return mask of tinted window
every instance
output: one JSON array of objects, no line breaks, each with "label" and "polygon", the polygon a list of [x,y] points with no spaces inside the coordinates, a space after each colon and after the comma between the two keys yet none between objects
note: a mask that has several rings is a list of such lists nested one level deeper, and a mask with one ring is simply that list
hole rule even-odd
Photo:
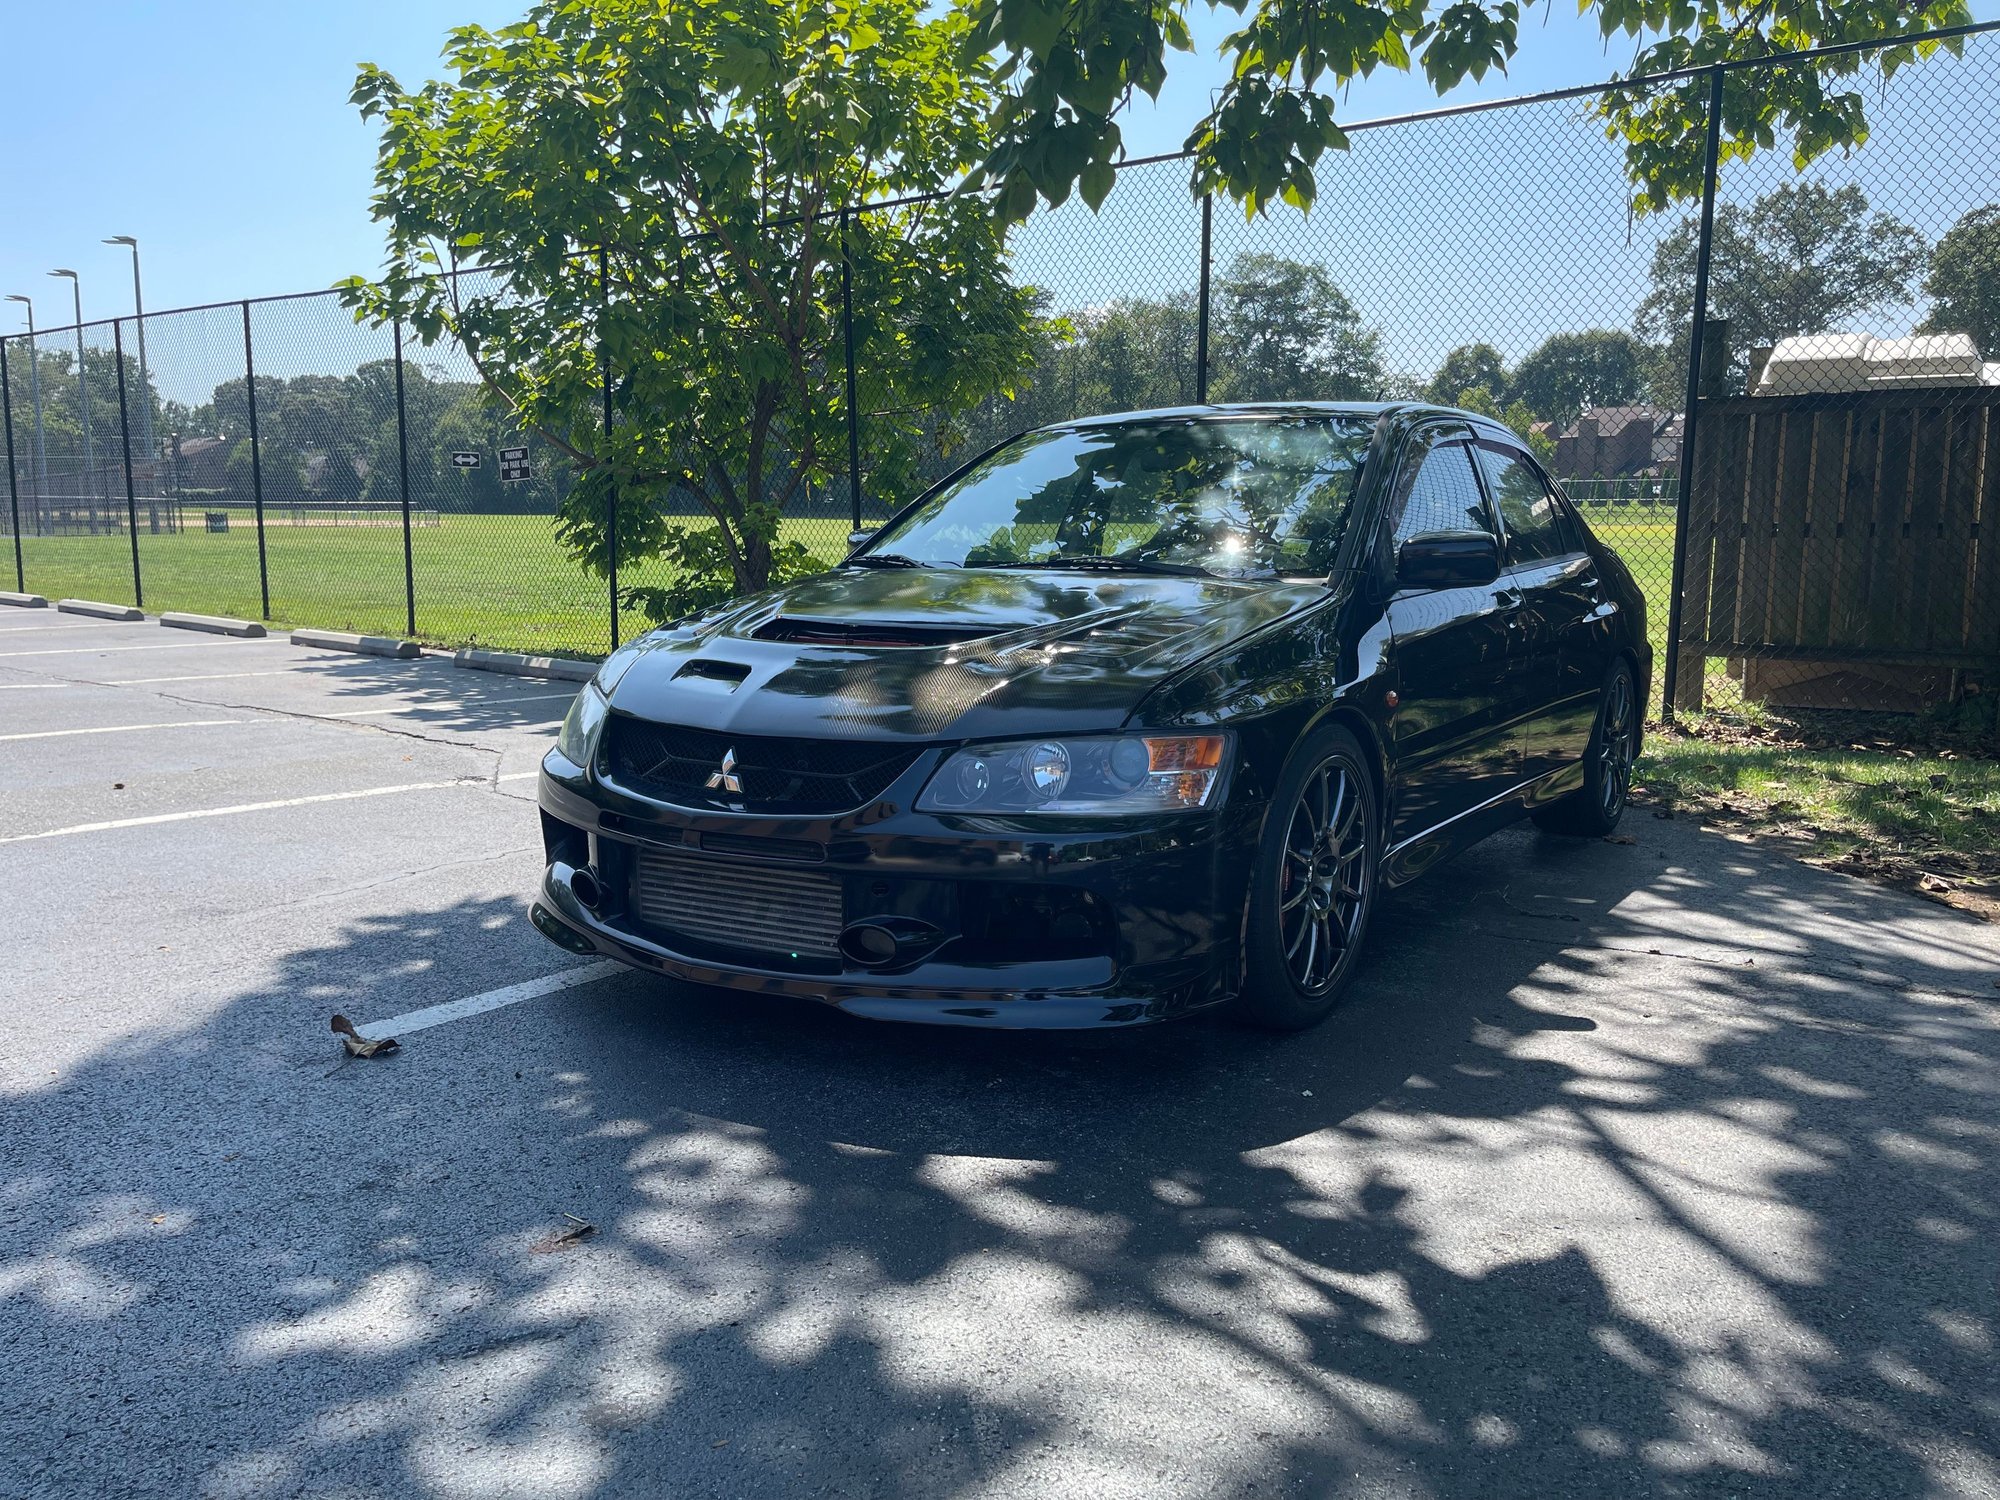
[{"label": "tinted window", "polygon": [[1436,531],[1493,530],[1472,465],[1470,442],[1462,434],[1446,430],[1432,430],[1413,439],[1400,488],[1403,492],[1393,539],[1398,548],[1411,537]]},{"label": "tinted window", "polygon": [[1477,451],[1491,490],[1507,530],[1508,559],[1514,565],[1563,556],[1576,548],[1561,512],[1539,475],[1516,451],[1481,442]]}]

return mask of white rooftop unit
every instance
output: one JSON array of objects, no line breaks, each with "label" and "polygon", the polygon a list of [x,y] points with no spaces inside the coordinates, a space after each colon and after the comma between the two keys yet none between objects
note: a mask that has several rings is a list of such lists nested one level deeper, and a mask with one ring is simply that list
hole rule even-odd
[{"label": "white rooftop unit", "polygon": [[1973,339],[1965,333],[1950,333],[1874,340],[1867,357],[1870,386],[1959,386],[1980,384],[1982,361]]},{"label": "white rooftop unit", "polygon": [[1876,341],[1866,334],[1834,333],[1783,338],[1774,346],[1756,386],[1755,395],[1773,395],[1862,390],[1868,387],[1869,354]]},{"label": "white rooftop unit", "polygon": [[1759,396],[1856,391],[1878,389],[1972,386],[1995,383],[1992,366],[1984,365],[1971,336],[1959,333],[1880,339],[1864,334],[1832,333],[1789,337],[1776,343],[1753,392]]}]

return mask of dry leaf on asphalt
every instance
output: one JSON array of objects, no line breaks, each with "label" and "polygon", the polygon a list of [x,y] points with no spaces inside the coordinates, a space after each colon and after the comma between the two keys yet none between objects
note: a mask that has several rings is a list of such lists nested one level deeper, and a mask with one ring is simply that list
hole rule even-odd
[{"label": "dry leaf on asphalt", "polygon": [[394,1038],[369,1039],[362,1037],[351,1021],[342,1014],[336,1013],[331,1018],[330,1029],[341,1036],[343,1044],[349,1056],[364,1058],[390,1055],[400,1050],[400,1043]]},{"label": "dry leaf on asphalt", "polygon": [[569,1248],[594,1235],[597,1231],[597,1226],[572,1214],[565,1213],[564,1218],[571,1220],[571,1227],[553,1234],[531,1247],[531,1253],[542,1254],[556,1252]]},{"label": "dry leaf on asphalt", "polygon": [[1609,835],[1604,837],[1603,842],[1619,845],[1636,845],[1637,841],[1635,837],[1628,835]]}]

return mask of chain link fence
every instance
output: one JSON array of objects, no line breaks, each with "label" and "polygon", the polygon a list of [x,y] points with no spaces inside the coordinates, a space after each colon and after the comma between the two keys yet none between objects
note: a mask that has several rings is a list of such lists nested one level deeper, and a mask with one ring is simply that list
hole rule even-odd
[{"label": "chain link fence", "polygon": [[[1864,49],[1694,76],[1713,102],[1753,96],[1786,68],[1861,71],[1843,86],[1872,88],[1866,144],[1799,169],[1783,151],[1709,162],[1707,208],[1635,216],[1622,145],[1604,130],[1601,87],[1349,126],[1351,148],[1322,162],[1315,208],[1255,217],[1191,196],[1182,158],[1129,162],[1099,212],[1074,201],[1036,214],[1010,238],[1011,275],[1034,299],[1034,365],[1008,397],[910,424],[871,391],[866,356],[889,292],[870,281],[870,235],[896,235],[912,205],[862,207],[839,222],[853,254],[845,323],[816,379],[854,382],[850,456],[815,430],[815,462],[779,485],[780,534],[830,564],[891,502],[1015,431],[1079,415],[1207,401],[1423,399],[1482,410],[1517,427],[1646,590],[1659,707],[1923,708],[1995,686],[2000,636],[2000,35],[1976,27],[1928,60],[1885,77]],[[514,427],[463,347],[362,326],[328,293],[148,315],[142,333],[133,320],[6,337],[7,509],[21,588],[515,649],[595,656],[647,625],[557,540],[556,518],[578,476],[557,444]],[[658,503],[671,520],[704,525],[700,497],[676,490]],[[776,449],[802,454],[809,436],[780,413]],[[668,582],[657,562],[627,569],[620,588]],[[962,309],[964,336],[983,332],[977,306]]]}]

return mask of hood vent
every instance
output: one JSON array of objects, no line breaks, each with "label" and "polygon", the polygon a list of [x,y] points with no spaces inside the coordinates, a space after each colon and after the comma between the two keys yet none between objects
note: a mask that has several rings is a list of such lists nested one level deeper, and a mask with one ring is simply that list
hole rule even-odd
[{"label": "hood vent", "polygon": [[732,691],[748,677],[750,669],[747,665],[726,661],[707,658],[692,658],[685,662],[674,675],[676,679],[696,678],[720,682]]},{"label": "hood vent", "polygon": [[754,639],[802,644],[855,647],[898,648],[940,647],[983,638],[996,632],[988,628],[907,623],[852,622],[780,616],[765,623],[751,634]]}]

